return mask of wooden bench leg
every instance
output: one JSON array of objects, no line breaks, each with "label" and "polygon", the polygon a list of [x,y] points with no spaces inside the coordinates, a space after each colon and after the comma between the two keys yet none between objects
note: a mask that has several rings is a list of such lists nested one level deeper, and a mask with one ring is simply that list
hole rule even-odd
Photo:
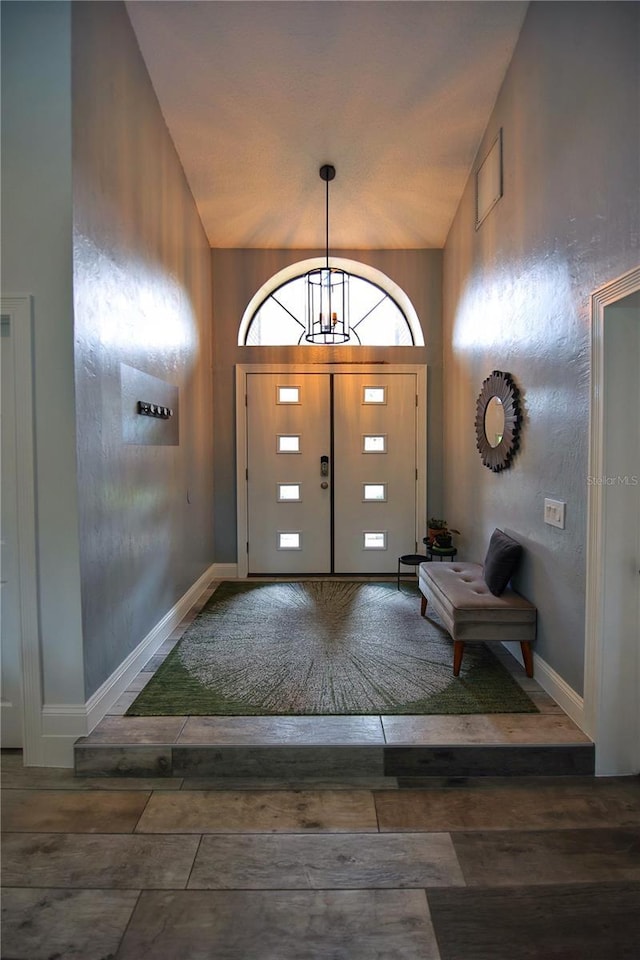
[{"label": "wooden bench leg", "polygon": [[423,593],[421,596],[421,616],[425,617],[427,606],[427,598]]},{"label": "wooden bench leg", "polygon": [[459,676],[460,669],[463,657],[464,649],[464,641],[454,641],[454,652],[453,673],[455,677]]},{"label": "wooden bench leg", "polygon": [[532,678],[534,675],[533,658],[530,642],[526,641],[521,641],[521,648],[527,677]]}]

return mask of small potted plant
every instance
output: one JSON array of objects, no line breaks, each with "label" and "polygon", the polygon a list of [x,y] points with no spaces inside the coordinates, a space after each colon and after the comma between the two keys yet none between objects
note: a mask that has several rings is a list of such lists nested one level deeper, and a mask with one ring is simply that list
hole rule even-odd
[{"label": "small potted plant", "polygon": [[459,534],[459,531],[448,527],[447,521],[435,518],[430,518],[428,522],[428,543],[433,546],[444,548],[450,548],[452,545],[452,534]]}]

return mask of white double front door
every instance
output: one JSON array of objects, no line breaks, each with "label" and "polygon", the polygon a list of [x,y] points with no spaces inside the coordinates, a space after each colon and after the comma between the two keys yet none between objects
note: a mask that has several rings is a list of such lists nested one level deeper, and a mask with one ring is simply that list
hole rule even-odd
[{"label": "white double front door", "polygon": [[356,574],[396,572],[399,555],[415,552],[417,535],[418,448],[418,373],[321,372],[246,373],[246,495],[247,573],[252,574]]}]

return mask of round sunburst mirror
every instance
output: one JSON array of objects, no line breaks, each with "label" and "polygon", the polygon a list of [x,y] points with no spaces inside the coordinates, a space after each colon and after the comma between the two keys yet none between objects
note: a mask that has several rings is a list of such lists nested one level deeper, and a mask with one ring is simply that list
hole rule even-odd
[{"label": "round sunburst mirror", "polygon": [[521,415],[519,391],[510,374],[495,370],[483,383],[476,405],[476,416],[475,423],[477,446],[484,465],[494,472],[499,472],[508,468],[519,446],[519,438],[521,423]]}]

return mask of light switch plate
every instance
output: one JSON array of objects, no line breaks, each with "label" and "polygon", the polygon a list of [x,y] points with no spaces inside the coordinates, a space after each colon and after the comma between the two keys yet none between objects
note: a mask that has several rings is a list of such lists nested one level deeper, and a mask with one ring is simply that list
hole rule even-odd
[{"label": "light switch plate", "polygon": [[545,498],[544,503],[544,522],[550,525],[563,529],[565,528],[565,513],[566,503],[561,501]]}]

